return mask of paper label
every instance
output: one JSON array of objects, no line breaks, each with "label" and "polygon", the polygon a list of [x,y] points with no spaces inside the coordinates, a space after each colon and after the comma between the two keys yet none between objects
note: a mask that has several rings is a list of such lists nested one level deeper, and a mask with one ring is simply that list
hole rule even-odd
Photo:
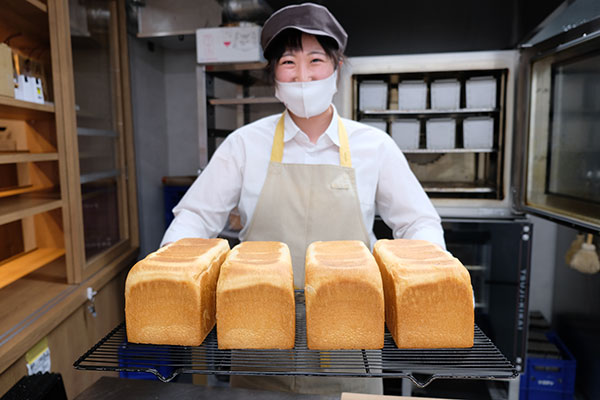
[{"label": "paper label", "polygon": [[31,349],[26,353],[25,357],[27,362],[26,366],[27,366],[28,375],[32,375],[41,372],[41,373],[50,372],[51,366],[50,351],[47,343],[47,339],[45,338],[39,342]]}]

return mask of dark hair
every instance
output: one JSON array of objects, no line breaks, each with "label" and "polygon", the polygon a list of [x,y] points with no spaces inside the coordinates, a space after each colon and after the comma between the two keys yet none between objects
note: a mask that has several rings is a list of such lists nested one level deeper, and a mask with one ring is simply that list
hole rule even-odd
[{"label": "dark hair", "polygon": [[[269,45],[264,55],[268,63],[266,67],[267,75],[270,83],[273,84],[275,81],[275,66],[286,50],[302,50],[302,32],[296,29],[289,29],[284,30],[275,37]],[[332,38],[327,36],[314,35],[323,48],[326,54],[333,62],[334,68],[338,68],[338,63],[344,59],[343,53],[339,48],[336,41]]]}]

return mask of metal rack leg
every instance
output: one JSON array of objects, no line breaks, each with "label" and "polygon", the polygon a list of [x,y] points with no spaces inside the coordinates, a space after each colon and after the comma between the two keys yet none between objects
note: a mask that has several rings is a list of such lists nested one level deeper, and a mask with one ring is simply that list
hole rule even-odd
[{"label": "metal rack leg", "polygon": [[408,379],[402,379],[402,392],[401,390],[402,396],[411,396],[412,394],[413,382]]},{"label": "metal rack leg", "polygon": [[519,398],[520,379],[520,375],[513,379],[509,380],[508,387],[508,400],[518,400]]},{"label": "metal rack leg", "polygon": [[[501,379],[490,381],[488,385],[489,394],[492,399],[513,400],[519,400],[520,379],[520,375],[516,378],[512,379]],[[499,383],[502,382],[501,386],[495,386],[494,383]]]}]

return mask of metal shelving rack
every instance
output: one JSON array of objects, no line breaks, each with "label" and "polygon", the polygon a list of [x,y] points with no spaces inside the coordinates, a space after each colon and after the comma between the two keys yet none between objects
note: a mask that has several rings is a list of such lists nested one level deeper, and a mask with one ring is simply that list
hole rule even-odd
[{"label": "metal shelving rack", "polygon": [[380,350],[346,350],[324,351],[308,350],[306,342],[304,295],[299,290],[296,294],[296,339],[295,348],[291,350],[218,350],[216,328],[211,331],[201,346],[194,347],[134,344],[127,342],[125,323],[121,324],[77,360],[73,367],[83,370],[142,372],[154,373],[161,381],[168,382],[181,373],[232,375],[259,375],[375,377],[408,378],[421,388],[435,379],[465,378],[476,379],[508,379],[517,377],[517,370],[500,352],[479,328],[475,325],[474,347],[465,349],[397,349],[390,333],[386,329],[384,347]]},{"label": "metal shelving rack", "polygon": [[[247,124],[261,117],[282,111],[284,106],[273,96],[273,91],[265,70],[266,62],[251,62],[249,63],[238,63],[197,65],[196,70],[198,105],[198,127],[200,168],[204,168],[218,146],[218,142],[228,136],[234,129],[221,129],[218,125],[224,121],[217,119],[217,107],[229,107],[236,110],[235,118],[237,127]],[[235,85],[237,95],[233,97],[217,97],[216,92],[216,79]],[[256,92],[257,87],[264,90]],[[267,112],[257,112],[259,109]],[[269,89],[265,92],[264,87]]]}]

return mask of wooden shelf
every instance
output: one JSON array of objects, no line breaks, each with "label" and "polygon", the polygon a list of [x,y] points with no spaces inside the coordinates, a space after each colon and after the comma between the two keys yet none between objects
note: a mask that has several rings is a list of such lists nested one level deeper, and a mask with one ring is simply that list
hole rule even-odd
[{"label": "wooden shelf", "polygon": [[30,50],[40,46],[48,46],[49,42],[49,22],[48,18],[47,5],[38,0],[2,0],[2,11],[0,14],[0,33],[3,39],[19,34],[11,38],[9,42],[10,47],[25,50]]},{"label": "wooden shelf", "polygon": [[248,97],[246,98],[232,98],[214,99],[210,99],[209,102],[210,105],[235,105],[258,104],[278,104],[282,103],[275,97]]},{"label": "wooden shelf", "polygon": [[54,104],[41,104],[19,100],[5,96],[0,96],[0,118],[9,119],[48,119],[53,117],[55,110]]},{"label": "wooden shelf", "polygon": [[424,115],[422,116],[441,115],[463,115],[468,116],[474,114],[494,114],[499,112],[499,109],[495,108],[462,108],[460,109],[456,109],[438,110],[434,109],[412,110],[399,110],[395,109],[379,110],[363,110],[358,112],[364,116],[385,116],[389,115],[404,116],[417,116]]},{"label": "wooden shelf", "polygon": [[4,224],[41,213],[62,207],[63,201],[55,195],[50,198],[31,197],[23,196],[18,196],[0,199],[0,224]]},{"label": "wooden shelf", "polygon": [[32,279],[28,276],[23,279],[16,281],[10,285],[1,289],[0,294],[3,300],[0,304],[0,334],[4,341],[8,335],[12,335],[20,323],[32,319],[50,306],[64,293],[71,287],[67,283],[36,279]]},{"label": "wooden shelf", "polygon": [[266,86],[271,86],[265,69],[266,63],[257,62],[253,63],[218,64],[206,65],[206,73],[218,78],[234,83],[244,85],[253,85],[258,84]]},{"label": "wooden shelf", "polygon": [[83,174],[80,175],[80,183],[83,184],[106,179],[115,178],[120,174],[120,170],[111,170],[107,171]]},{"label": "wooden shelf", "polygon": [[264,70],[267,64],[266,62],[249,62],[247,63],[234,63],[214,64],[206,65],[206,72],[226,72],[252,70]]},{"label": "wooden shelf", "polygon": [[116,131],[100,129],[86,128],[78,127],[77,130],[77,135],[80,136],[92,136],[107,137],[111,137],[115,138],[118,137],[118,133]]},{"label": "wooden shelf", "polygon": [[457,148],[452,149],[401,149],[404,154],[435,154],[456,153],[492,153],[498,151],[495,149],[473,149]]},{"label": "wooden shelf", "polygon": [[0,164],[22,163],[29,162],[33,162],[54,161],[58,160],[58,153],[40,153],[18,152],[0,152]]},{"label": "wooden shelf", "polygon": [[40,186],[28,185],[26,186],[1,189],[0,190],[0,198],[15,196],[22,194],[31,193],[41,191],[46,191],[52,188],[54,186]]},{"label": "wooden shelf", "polygon": [[114,155],[110,154],[97,152],[80,152],[79,155],[79,159],[81,160],[85,159],[104,158],[112,157]]},{"label": "wooden shelf", "polygon": [[0,265],[0,289],[5,287],[28,274],[52,262],[65,254],[65,249],[59,248],[41,248],[13,257]]},{"label": "wooden shelf", "polygon": [[3,0],[3,8],[7,10],[10,9],[14,13],[22,16],[28,18],[32,18],[36,22],[40,22],[36,20],[42,18],[46,21],[46,28],[47,26],[47,11],[48,13],[47,6],[44,2],[37,0]]},{"label": "wooden shelf", "polygon": [[428,193],[453,193],[455,194],[460,193],[464,194],[468,193],[473,194],[479,193],[478,194],[494,193],[495,191],[494,187],[487,185],[483,183],[458,183],[436,182],[438,183],[430,182],[422,182],[423,189]]},{"label": "wooden shelf", "polygon": [[39,9],[41,12],[46,13],[47,13],[47,5],[44,3],[38,0],[26,0],[26,2]]}]

